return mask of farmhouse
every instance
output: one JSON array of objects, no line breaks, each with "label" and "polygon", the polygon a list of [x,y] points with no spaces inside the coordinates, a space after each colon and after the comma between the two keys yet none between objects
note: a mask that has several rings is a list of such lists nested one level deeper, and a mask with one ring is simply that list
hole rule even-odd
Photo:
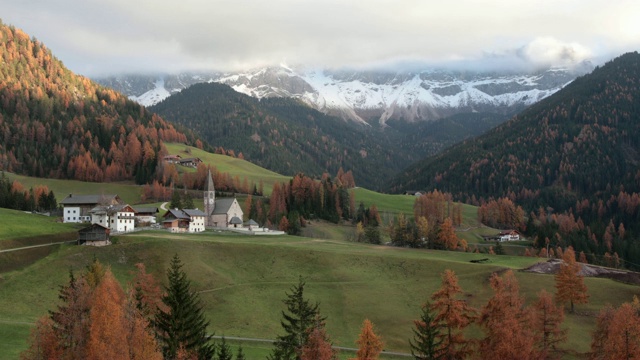
[{"label": "farmhouse", "polygon": [[173,164],[177,163],[181,160],[181,156],[179,155],[167,155],[165,156],[164,156],[163,160],[168,163]]},{"label": "farmhouse", "polygon": [[92,224],[98,224],[107,227],[114,232],[126,232],[133,231],[135,227],[135,211],[130,205],[117,204],[117,205],[97,206],[90,210]]},{"label": "farmhouse", "polygon": [[154,224],[156,223],[156,216],[159,211],[157,207],[133,207],[136,224],[137,226],[141,225]]},{"label": "farmhouse", "polygon": [[110,244],[110,229],[106,227],[99,224],[92,224],[91,226],[78,230],[78,245],[82,245],[103,246]]},{"label": "farmhouse", "polygon": [[180,159],[178,162],[180,165],[188,167],[195,167],[202,162],[202,160],[198,158],[186,158],[184,159]]},{"label": "farmhouse", "polygon": [[243,211],[236,198],[224,198],[216,199],[214,183],[210,172],[209,170],[207,187],[204,193],[205,214],[207,215],[206,222],[206,226],[210,227],[227,228],[243,228]]},{"label": "farmhouse", "polygon": [[504,230],[499,233],[499,234],[487,236],[483,236],[484,240],[491,241],[505,242],[510,241],[519,241],[520,239],[520,233],[516,230]]},{"label": "farmhouse", "polygon": [[201,232],[205,230],[205,222],[206,214],[198,209],[169,209],[164,216],[163,227],[172,232]]},{"label": "farmhouse", "polygon": [[91,221],[91,215],[89,211],[99,205],[106,205],[104,206],[123,204],[122,200],[116,195],[76,195],[70,194],[59,203],[64,207],[63,214],[63,223],[78,223]]}]

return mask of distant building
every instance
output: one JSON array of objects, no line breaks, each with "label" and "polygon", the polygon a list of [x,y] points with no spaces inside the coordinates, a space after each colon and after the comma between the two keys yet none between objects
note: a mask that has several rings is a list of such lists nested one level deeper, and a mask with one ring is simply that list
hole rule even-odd
[{"label": "distant building", "polygon": [[405,191],[404,194],[405,195],[415,196],[418,197],[424,194],[424,192],[420,191],[419,191],[407,190],[409,191]]},{"label": "distant building", "polygon": [[203,232],[205,229],[205,222],[206,214],[198,209],[169,209],[163,217],[163,227],[172,232]]},{"label": "distant building", "polygon": [[186,158],[184,159],[180,159],[178,162],[180,165],[188,167],[197,167],[202,161],[201,159],[197,158]]},{"label": "distant building", "polygon": [[90,210],[92,224],[98,224],[107,227],[114,232],[127,232],[135,230],[135,211],[131,206],[127,205],[117,204],[118,205],[97,206]]},{"label": "distant building", "polygon": [[78,230],[78,245],[104,246],[111,244],[110,239],[110,229],[99,224],[92,224],[91,226]]},{"label": "distant building", "polygon": [[483,236],[483,239],[487,241],[507,242],[510,241],[517,241],[521,240],[520,233],[516,230],[505,230],[500,232],[500,233],[495,235]]},{"label": "distant building", "polygon": [[243,211],[236,198],[224,198],[216,199],[214,183],[210,172],[209,170],[208,177],[207,188],[205,189],[203,197],[205,207],[204,211],[207,215],[207,219],[206,226],[210,227],[227,228],[231,227],[238,228],[243,228]]},{"label": "distant building", "polygon": [[156,217],[159,212],[158,207],[141,207],[135,206],[137,207],[133,207],[135,215],[136,223],[137,226],[141,224],[156,224]]},{"label": "distant building", "polygon": [[99,205],[114,205],[123,204],[122,200],[116,195],[76,195],[70,194],[59,203],[63,206],[63,223],[75,223],[90,222],[91,220],[90,210]]},{"label": "distant building", "polygon": [[179,163],[179,162],[181,159],[180,155],[165,155],[163,159],[164,161],[172,164]]}]

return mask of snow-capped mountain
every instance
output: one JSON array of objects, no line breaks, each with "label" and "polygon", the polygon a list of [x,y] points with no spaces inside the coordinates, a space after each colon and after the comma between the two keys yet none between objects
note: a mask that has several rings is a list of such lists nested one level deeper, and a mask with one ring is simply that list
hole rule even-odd
[{"label": "snow-capped mountain", "polygon": [[418,72],[373,72],[310,70],[296,70],[284,65],[237,73],[197,73],[157,76],[124,76],[95,80],[122,92],[145,106],[151,106],[195,83],[204,82],[217,82],[229,85],[237,91],[257,98],[272,97],[290,97],[299,99],[323,112],[364,123],[378,122],[383,125],[388,119],[401,119],[406,121],[433,120],[461,113],[478,112],[513,113],[554,93],[578,76],[592,69],[589,63],[571,70],[554,68],[527,74],[510,74],[433,70]]}]

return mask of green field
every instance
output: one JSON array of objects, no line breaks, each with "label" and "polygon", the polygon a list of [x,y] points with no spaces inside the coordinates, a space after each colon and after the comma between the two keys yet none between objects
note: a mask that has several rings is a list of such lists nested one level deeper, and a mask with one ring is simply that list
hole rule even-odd
[{"label": "green field", "polygon": [[[338,346],[353,347],[363,320],[369,317],[374,323],[390,351],[409,352],[407,341],[411,336],[412,320],[419,316],[419,307],[439,285],[441,273],[446,269],[454,269],[458,275],[466,298],[472,306],[481,307],[491,294],[488,283],[491,273],[506,268],[521,269],[539,260],[523,257],[475,255],[468,253],[405,249],[288,236],[270,237],[254,237],[225,233],[209,233],[194,235],[174,235],[159,231],[140,233],[119,237],[117,243],[109,247],[95,248],[68,245],[57,247],[49,255],[15,270],[0,273],[0,335],[8,336],[9,341],[0,342],[0,359],[15,359],[25,344],[29,324],[56,305],[58,286],[66,282],[69,268],[79,270],[91,262],[94,256],[111,267],[118,279],[126,283],[136,262],[144,262],[150,272],[163,279],[171,257],[177,252],[185,264],[185,269],[202,298],[213,331],[218,335],[271,339],[281,332],[279,321],[285,292],[296,283],[300,274],[307,280],[306,296],[313,301],[318,301],[323,315],[327,316],[327,331]],[[569,315],[566,324],[571,327],[568,348],[587,352],[596,312],[606,303],[618,304],[640,293],[640,288],[602,279],[586,279],[591,295],[591,304],[579,306],[580,315]],[[517,272],[522,292],[530,302],[541,288],[553,291],[553,276]],[[263,344],[247,343],[242,346],[258,358],[263,358],[269,348]],[[473,264],[468,261],[480,257],[491,258],[487,264]]]}]

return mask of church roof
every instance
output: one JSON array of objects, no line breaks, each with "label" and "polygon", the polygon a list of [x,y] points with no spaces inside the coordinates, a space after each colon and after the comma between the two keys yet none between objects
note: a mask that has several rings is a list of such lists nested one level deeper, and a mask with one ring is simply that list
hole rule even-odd
[{"label": "church roof", "polygon": [[242,220],[241,219],[237,217],[233,217],[230,221],[230,224],[234,225],[238,224],[242,224]]},{"label": "church roof", "polygon": [[183,209],[183,212],[190,216],[191,217],[197,216],[202,217],[206,216],[206,214],[200,210],[198,209]]},{"label": "church roof", "polygon": [[217,200],[216,198],[215,208],[213,212],[213,214],[227,214],[236,199],[234,198],[218,198]]},{"label": "church roof", "polygon": [[211,170],[209,170],[208,175],[207,191],[215,191],[214,185],[211,173]]}]

